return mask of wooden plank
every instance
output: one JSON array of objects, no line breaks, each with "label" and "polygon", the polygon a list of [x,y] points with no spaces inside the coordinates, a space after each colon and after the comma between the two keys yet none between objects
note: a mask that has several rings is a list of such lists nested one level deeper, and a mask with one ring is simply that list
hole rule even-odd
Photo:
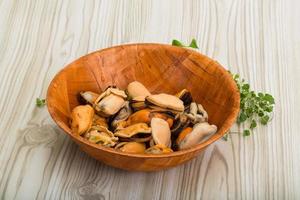
[{"label": "wooden plank", "polygon": [[[299,128],[300,68],[300,49],[299,2],[278,0],[274,1],[212,1],[206,0],[200,1],[166,0],[140,1],[136,0],[114,1],[19,1],[1,0],[0,5],[0,101],[0,199],[165,199],[300,199],[300,148],[296,141],[300,141]],[[185,165],[164,171],[152,173],[130,173],[108,167],[88,157],[55,126],[45,108],[36,108],[34,104],[35,98],[45,96],[48,84],[56,73],[65,65],[75,59],[89,52],[116,44],[136,42],[154,42],[169,43],[174,38],[181,39],[187,43],[193,38],[197,38],[200,52],[214,58],[233,71],[239,73],[248,80],[255,89],[271,92],[276,98],[275,114],[271,123],[266,127],[259,127],[252,136],[245,138],[237,134],[232,134],[228,143],[221,140],[208,148],[201,156]]]}]

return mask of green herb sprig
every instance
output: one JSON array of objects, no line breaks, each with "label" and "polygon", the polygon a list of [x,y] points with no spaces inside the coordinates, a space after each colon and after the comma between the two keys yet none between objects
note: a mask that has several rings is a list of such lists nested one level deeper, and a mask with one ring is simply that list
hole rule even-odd
[{"label": "green herb sprig", "polygon": [[36,98],[36,106],[38,107],[42,107],[46,105],[46,100],[44,99]]},{"label": "green herb sprig", "polygon": [[249,84],[244,81],[246,80],[239,78],[241,77],[237,74],[232,74],[232,76],[237,85],[238,88],[240,92],[240,112],[237,119],[237,123],[240,124],[246,122],[250,124],[247,129],[243,130],[243,134],[244,136],[248,136],[250,135],[252,130],[257,127],[259,121],[262,125],[266,125],[270,120],[271,114],[272,114],[275,103],[274,97],[271,95],[267,93],[256,92],[252,90],[251,89]]},{"label": "green herb sprig", "polygon": [[185,45],[181,42],[178,40],[174,39],[173,41],[172,39],[172,44],[173,46],[184,47],[188,47],[198,49],[200,48],[198,47],[196,39],[192,39],[191,43],[187,46],[188,45]]},{"label": "green herb sprig", "polygon": [[[249,83],[246,83],[244,79],[241,79],[238,74],[233,74],[229,72],[232,76],[238,87],[240,94],[240,111],[236,121],[238,125],[245,123],[249,124],[248,128],[243,130],[243,136],[249,136],[253,129],[257,127],[258,122],[263,125],[267,125],[271,118],[271,114],[273,113],[273,109],[275,104],[275,101],[273,96],[267,93],[256,92],[251,89]],[[183,43],[175,39],[171,42],[173,46],[185,47],[189,47],[198,49],[197,41],[193,39],[189,46],[184,45]],[[223,139],[227,141],[229,132],[224,135]]]}]

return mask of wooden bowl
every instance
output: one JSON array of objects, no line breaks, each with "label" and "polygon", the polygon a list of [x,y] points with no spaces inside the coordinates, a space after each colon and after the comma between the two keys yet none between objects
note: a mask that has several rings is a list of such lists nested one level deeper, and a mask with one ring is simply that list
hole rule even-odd
[{"label": "wooden bowl", "polygon": [[[181,164],[195,157],[209,145],[219,139],[227,132],[234,122],[239,112],[239,93],[235,83],[230,74],[217,62],[195,51],[189,49],[160,44],[128,44],[109,48],[97,51],[82,57],[67,66],[56,75],[49,86],[46,100],[49,112],[53,119],[80,147],[84,151],[91,156],[100,161],[111,166],[128,170],[148,171],[159,170]],[[113,149],[90,143],[80,136],[72,134],[68,123],[71,110],[78,105],[77,94],[81,91],[93,91],[99,93],[107,87],[114,84],[120,88],[125,89],[128,83],[137,80],[144,84],[151,92],[156,93],[162,92],[173,94],[185,88],[189,90],[196,101],[202,104],[207,111],[209,116],[209,122],[218,126],[218,132],[205,142],[193,148],[162,155],[131,154],[119,152]]]}]

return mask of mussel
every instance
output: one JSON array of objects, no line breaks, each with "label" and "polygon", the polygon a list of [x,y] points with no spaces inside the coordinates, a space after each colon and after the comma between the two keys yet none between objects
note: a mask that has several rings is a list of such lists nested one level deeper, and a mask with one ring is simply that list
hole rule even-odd
[{"label": "mussel", "polygon": [[155,94],[151,94],[143,84],[137,81],[129,83],[125,91],[111,85],[100,94],[90,91],[84,91],[79,93],[79,102],[86,104],[74,108],[71,113],[71,118],[70,125],[73,133],[80,135],[90,142],[107,147],[114,148],[118,151],[129,153],[163,154],[186,149],[191,148],[202,142],[217,131],[217,126],[208,124],[208,115],[202,105],[194,102],[191,94],[186,88],[176,94],[172,95],[164,93]]},{"label": "mussel", "polygon": [[113,136],[113,135],[110,131],[103,129],[101,132],[100,130],[92,129],[90,132],[86,133],[85,138],[87,138],[90,142],[99,144],[104,146],[111,147],[115,146],[118,140],[118,138]]},{"label": "mussel", "polygon": [[151,123],[152,135],[153,140],[155,144],[160,144],[169,147],[171,146],[171,132],[169,126],[169,124],[164,120],[163,119],[154,117],[154,118],[151,119]]},{"label": "mussel", "polygon": [[116,145],[115,149],[117,149],[123,152],[130,153],[144,153],[146,149],[146,147],[144,143],[134,142],[122,142],[117,145]]},{"label": "mussel", "polygon": [[96,100],[100,95],[97,93],[96,93],[89,91],[83,91],[79,93],[79,102],[86,104],[94,105],[94,104]]},{"label": "mussel", "polygon": [[127,93],[131,99],[133,99],[139,97],[142,101],[142,99],[144,100],[146,96],[152,95],[151,94],[145,86],[141,83],[137,81],[132,81],[134,82],[129,83],[127,87]]},{"label": "mussel", "polygon": [[126,121],[131,114],[132,114],[132,110],[130,106],[128,101],[126,101],[124,107],[122,108],[121,109],[114,118],[111,123],[111,125],[115,130],[119,130],[124,128],[126,123]]},{"label": "mussel", "polygon": [[129,138],[139,133],[143,133],[147,134],[151,133],[151,128],[145,123],[138,123],[133,125],[132,125],[118,131],[114,133],[114,135],[120,137]]},{"label": "mussel", "polygon": [[188,108],[191,103],[192,103],[193,99],[191,93],[186,89],[184,89],[182,90],[176,94],[174,95],[183,101],[185,108]]},{"label": "mussel", "polygon": [[179,150],[186,149],[190,148],[196,145],[201,143],[205,138],[217,132],[217,128],[215,125],[211,125],[206,122],[202,123],[195,124],[192,130],[192,131],[184,129],[180,134],[181,135],[179,139],[178,137],[177,143],[178,143]]},{"label": "mussel", "polygon": [[155,117],[163,119],[167,121],[169,125],[169,127],[172,127],[173,123],[173,115],[172,117],[169,113],[165,112],[158,111],[154,110],[147,109],[143,109],[143,110],[138,111],[132,114],[128,119],[126,123],[126,126],[128,126],[132,125],[136,123],[145,123],[150,124],[152,118]]},{"label": "mussel", "polygon": [[117,88],[111,87],[109,87],[96,99],[95,104],[95,109],[98,114],[104,117],[108,117],[113,115],[117,113],[125,104],[125,99],[126,101],[127,96],[124,91]]},{"label": "mussel", "polygon": [[169,111],[175,113],[179,113],[184,111],[184,105],[182,100],[175,96],[163,93],[159,94],[151,95],[147,97],[146,98],[146,102],[147,106],[153,109],[165,111]]},{"label": "mussel", "polygon": [[208,120],[208,116],[207,112],[206,112],[201,104],[198,104],[194,102],[193,101],[190,105],[190,109],[188,113],[186,115],[191,121],[194,124],[203,122],[207,122]]},{"label": "mussel", "polygon": [[81,105],[76,107],[72,110],[71,117],[71,128],[73,133],[81,135],[87,131],[88,131],[91,126],[93,122],[94,113],[94,109],[89,105]]}]

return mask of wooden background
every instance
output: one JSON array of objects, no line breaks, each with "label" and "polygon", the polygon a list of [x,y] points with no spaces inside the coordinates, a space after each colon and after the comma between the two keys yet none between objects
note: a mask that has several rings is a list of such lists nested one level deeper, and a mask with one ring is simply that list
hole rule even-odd
[{"label": "wooden background", "polygon": [[[51,0],[46,1],[32,0],[0,0],[0,181],[0,199],[181,199],[300,199],[300,126],[299,107],[300,89],[300,1],[272,0],[163,0],[144,1],[116,0],[89,1],[80,0],[65,1]],[[257,128],[254,134],[246,138],[238,134],[232,134],[227,142],[221,140],[209,147],[205,153],[187,164],[165,171],[149,173],[134,173],[111,168],[92,159],[80,151],[77,146],[66,137],[53,122],[45,108],[36,108],[35,97],[45,97],[48,84],[56,73],[66,64],[88,52],[118,44],[137,42],[149,42],[170,43],[173,38],[178,38],[188,43],[193,38],[197,38],[200,52],[212,57],[231,70],[240,74],[248,80],[255,89],[272,93],[276,99],[275,115],[269,126]],[[234,131],[238,131],[238,127],[233,127]]]}]

